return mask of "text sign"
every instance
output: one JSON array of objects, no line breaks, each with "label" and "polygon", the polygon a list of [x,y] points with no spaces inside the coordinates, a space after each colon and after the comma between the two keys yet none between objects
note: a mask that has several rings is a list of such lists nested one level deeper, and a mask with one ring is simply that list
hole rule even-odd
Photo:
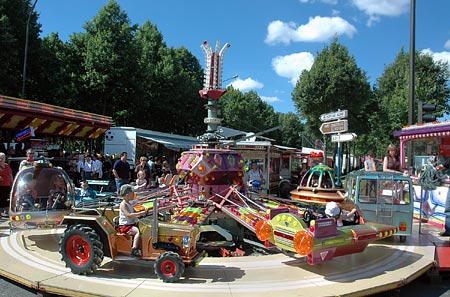
[{"label": "text sign", "polygon": [[338,110],[340,111],[330,112],[332,113],[323,114],[320,116],[320,120],[323,122],[324,122],[341,119],[346,118],[347,118],[348,114],[348,110]]},{"label": "text sign", "polygon": [[331,141],[334,142],[346,142],[351,141],[355,139],[357,135],[354,133],[343,133],[345,134],[340,134],[332,135],[331,137]]},{"label": "text sign", "polygon": [[330,122],[326,122],[321,124],[320,130],[322,134],[327,134],[344,132],[348,131],[348,121],[346,120],[337,120],[339,121]]},{"label": "text sign", "polygon": [[16,140],[19,142],[23,140],[28,138],[33,137],[35,136],[34,129],[32,126],[29,127],[21,131],[15,135]]}]

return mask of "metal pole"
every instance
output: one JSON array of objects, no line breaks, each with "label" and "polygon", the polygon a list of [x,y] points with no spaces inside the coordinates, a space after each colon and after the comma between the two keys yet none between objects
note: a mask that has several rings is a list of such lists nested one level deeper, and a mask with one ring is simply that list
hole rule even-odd
[{"label": "metal pole", "polygon": [[[415,0],[411,0],[410,23],[410,65],[409,88],[409,99],[408,120],[408,125],[413,125],[414,106],[415,96]],[[412,166],[412,143],[408,141],[407,146],[407,153],[408,167]]]},{"label": "metal pole", "polygon": [[27,65],[28,48],[29,32],[29,27],[31,16],[38,1],[39,0],[35,0],[34,4],[32,5],[30,13],[29,12],[26,26],[26,32],[25,47],[24,54],[23,73],[23,78],[21,94],[21,98],[25,98],[26,75]]},{"label": "metal pole", "polygon": [[341,187],[342,183],[341,182],[340,176],[341,174],[340,170],[341,171],[340,157],[341,155],[340,150],[341,152],[341,143],[339,140],[337,143],[337,176],[336,185],[337,187]]}]

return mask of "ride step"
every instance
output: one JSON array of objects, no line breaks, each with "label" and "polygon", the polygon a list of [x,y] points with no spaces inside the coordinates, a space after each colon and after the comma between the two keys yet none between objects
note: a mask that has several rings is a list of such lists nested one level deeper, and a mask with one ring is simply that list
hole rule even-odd
[{"label": "ride step", "polygon": [[436,246],[435,253],[435,259],[437,263],[438,269],[438,270],[443,271],[443,270],[448,271],[450,270],[450,241],[447,241],[443,242],[434,242],[435,248]]},{"label": "ride step", "polygon": [[117,257],[113,259],[116,261],[135,261],[139,259],[140,259],[140,257],[124,256],[117,256]]}]

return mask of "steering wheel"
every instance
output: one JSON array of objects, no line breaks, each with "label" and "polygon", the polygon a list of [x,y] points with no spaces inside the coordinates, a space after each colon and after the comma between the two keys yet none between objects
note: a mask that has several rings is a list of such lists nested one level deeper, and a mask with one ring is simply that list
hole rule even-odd
[{"label": "steering wheel", "polygon": [[50,197],[53,202],[52,207],[50,208],[55,208],[58,204],[62,204],[65,200],[66,198],[66,194],[62,192],[55,192],[51,194],[51,197]]}]

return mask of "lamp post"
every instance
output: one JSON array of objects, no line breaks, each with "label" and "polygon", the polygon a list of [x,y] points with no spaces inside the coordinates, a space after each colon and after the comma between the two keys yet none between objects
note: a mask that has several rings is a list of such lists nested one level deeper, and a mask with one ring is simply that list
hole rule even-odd
[{"label": "lamp post", "polygon": [[27,63],[28,48],[29,32],[29,27],[31,16],[33,12],[38,0],[35,0],[33,6],[32,4],[31,10],[28,15],[26,26],[26,34],[24,56],[23,73],[23,77],[21,94],[21,98],[24,98],[25,96],[26,77]]},{"label": "lamp post", "polygon": [[[413,125],[413,120],[415,104],[414,102],[415,100],[415,4],[416,0],[411,0],[410,5],[410,60],[409,67],[410,65],[409,78],[409,97],[408,106],[409,104],[408,113],[408,125]],[[406,158],[408,167],[411,167],[413,163],[412,156],[412,142],[408,141],[406,147]]]},{"label": "lamp post", "polygon": [[222,81],[223,82],[224,82],[235,79],[239,77],[240,76],[236,74],[236,75],[233,76]]}]

